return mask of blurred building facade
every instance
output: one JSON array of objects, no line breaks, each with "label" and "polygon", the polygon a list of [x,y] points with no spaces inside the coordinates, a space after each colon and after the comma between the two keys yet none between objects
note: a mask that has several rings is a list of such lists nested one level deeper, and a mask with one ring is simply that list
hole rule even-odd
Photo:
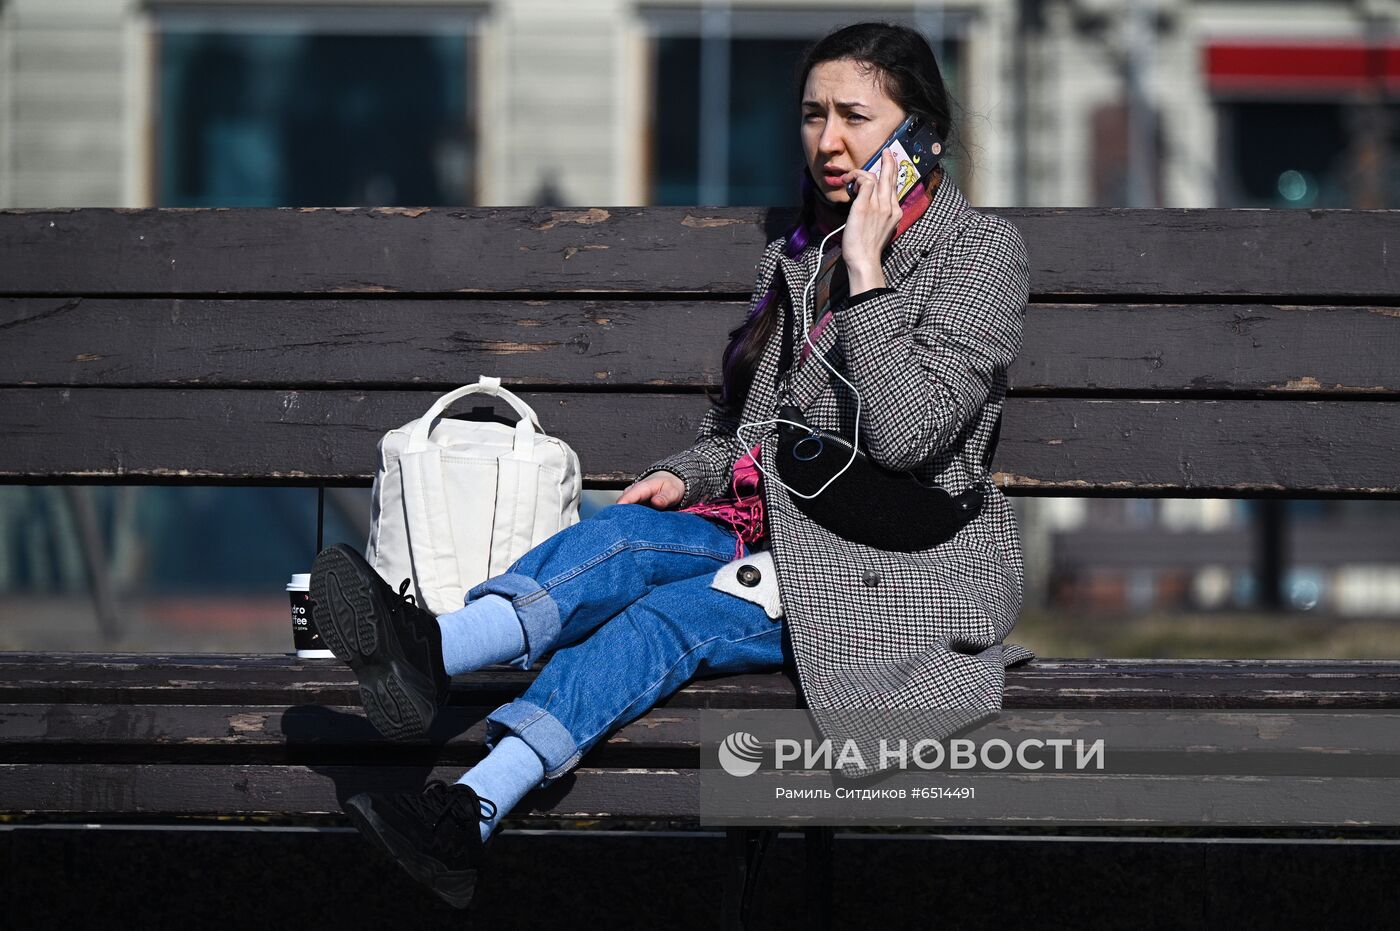
[{"label": "blurred building facade", "polygon": [[782,203],[794,198],[795,107],[783,108],[802,46],[838,24],[875,17],[915,24],[933,41],[962,112],[963,155],[957,168],[974,203],[990,206],[1396,206],[1399,201],[1400,5],[1391,0],[972,0],[894,4],[825,0],[504,0],[476,3],[453,0],[0,0],[0,207],[229,205],[515,204]]}]

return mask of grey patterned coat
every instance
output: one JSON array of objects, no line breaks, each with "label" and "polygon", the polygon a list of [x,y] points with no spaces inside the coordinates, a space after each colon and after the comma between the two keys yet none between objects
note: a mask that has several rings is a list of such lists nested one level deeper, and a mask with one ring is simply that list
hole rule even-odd
[{"label": "grey patterned coat", "polygon": [[[847,738],[856,739],[870,768],[845,767],[843,775],[863,775],[879,767],[873,736],[942,738],[1001,707],[1005,667],[1032,658],[1030,650],[1003,642],[1017,619],[1022,600],[1023,562],[1015,513],[999,488],[992,487],[980,515],[946,543],[915,553],[882,551],[835,536],[799,512],[783,489],[765,480],[763,490],[771,548],[803,693],[819,730],[839,749]],[[980,464],[1005,397],[1007,369],[1019,350],[1029,279],[1026,249],[1018,230],[1000,218],[975,211],[946,174],[923,216],[887,248],[881,265],[891,291],[836,310],[815,347],[857,387],[862,398],[861,433],[870,457],[889,468],[907,470],[956,494],[985,474]],[[740,446],[733,422],[711,410],[704,416],[694,446],[655,463],[642,474],[668,469],[686,483],[680,507],[727,494]],[[850,392],[812,354],[797,368],[792,392],[812,425],[850,434],[856,405]],[[781,238],[767,246],[759,263],[751,307],[771,286],[798,301],[818,262],[815,242],[795,260],[785,256]],[[743,413],[744,423],[774,418],[779,339],[773,338],[762,354]],[[880,728],[880,710],[928,710],[931,730],[914,735]],[[765,435],[761,460],[767,473],[775,472],[772,432]],[[799,348],[802,313],[788,313]]]}]

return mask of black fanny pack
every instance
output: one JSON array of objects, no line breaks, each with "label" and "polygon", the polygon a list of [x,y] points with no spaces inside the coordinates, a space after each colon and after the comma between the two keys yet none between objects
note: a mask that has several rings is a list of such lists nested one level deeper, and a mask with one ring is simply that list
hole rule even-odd
[{"label": "black fanny pack", "polygon": [[[845,539],[883,550],[910,552],[929,548],[947,541],[981,512],[985,495],[976,485],[954,497],[941,487],[922,484],[912,473],[889,470],[874,463],[859,449],[851,462],[851,443],[841,435],[807,426],[800,410],[789,404],[779,409],[779,418],[803,424],[802,428],[780,423],[776,460],[777,472],[783,483],[800,494],[788,494],[795,506],[815,522]],[[850,465],[839,477],[827,484],[850,460]]]},{"label": "black fanny pack", "polygon": [[[923,484],[911,473],[887,469],[873,462],[863,450],[856,449],[853,461],[851,441],[836,433],[810,427],[796,404],[786,402],[778,410],[779,423],[776,468],[781,481],[797,494],[788,494],[795,507],[819,525],[848,540],[882,550],[909,552],[927,549],[947,541],[981,512],[985,494],[976,484],[955,497],[940,487]],[[791,371],[792,336],[785,318],[780,371]],[[988,465],[999,433],[999,417],[982,464]],[[849,461],[850,465],[838,478],[831,480]]]}]

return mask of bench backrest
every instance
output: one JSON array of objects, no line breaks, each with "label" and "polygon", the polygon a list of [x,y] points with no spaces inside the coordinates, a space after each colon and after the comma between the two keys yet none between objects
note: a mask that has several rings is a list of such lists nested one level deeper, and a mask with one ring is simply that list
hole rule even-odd
[{"label": "bench backrest", "polygon": [[[575,446],[591,485],[618,486],[651,461],[690,443],[727,333],[743,316],[759,251],[793,219],[789,209],[608,208],[604,209],[211,209],[0,211],[0,481],[310,484],[367,484],[379,435],[425,411],[435,394],[490,373],[525,393],[548,429]],[[1030,250],[1033,293],[994,468],[1008,491],[1033,494],[1396,496],[1400,483],[1389,438],[1400,435],[1400,264],[1388,257],[1400,211],[1007,209],[995,211],[1020,227]]]}]

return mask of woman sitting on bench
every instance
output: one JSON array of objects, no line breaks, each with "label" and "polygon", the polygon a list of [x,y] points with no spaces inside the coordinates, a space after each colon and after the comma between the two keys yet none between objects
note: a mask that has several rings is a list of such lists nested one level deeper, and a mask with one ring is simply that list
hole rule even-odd
[{"label": "woman sitting on bench", "polygon": [[[319,553],[312,573],[313,619],[329,647],[358,674],[367,717],[385,736],[424,736],[455,675],[506,661],[528,669],[546,651],[555,651],[523,696],[489,713],[486,757],[451,786],[436,782],[420,793],[365,793],[347,800],[353,822],[403,867],[454,906],[468,905],[491,830],[529,791],[564,776],[608,733],[642,715],[696,675],[789,669],[811,710],[1000,708],[1004,667],[1030,653],[1003,643],[1020,609],[1023,568],[1015,515],[986,472],[1029,292],[1024,243],[1012,225],[972,209],[940,165],[929,174],[919,155],[891,147],[869,171],[862,168],[912,116],[936,130],[939,143],[921,156],[936,163],[952,130],[948,93],[931,50],[921,34],[899,26],[858,23],[816,42],[801,68],[802,209],[796,225],[762,253],[750,310],[723,353],[723,390],[692,447],[654,464],[602,513],[559,532],[468,594],[464,608],[437,617],[396,592],[349,546]],[[837,467],[817,488],[802,484],[812,463]],[[864,491],[877,480],[900,490],[893,499]]]}]

